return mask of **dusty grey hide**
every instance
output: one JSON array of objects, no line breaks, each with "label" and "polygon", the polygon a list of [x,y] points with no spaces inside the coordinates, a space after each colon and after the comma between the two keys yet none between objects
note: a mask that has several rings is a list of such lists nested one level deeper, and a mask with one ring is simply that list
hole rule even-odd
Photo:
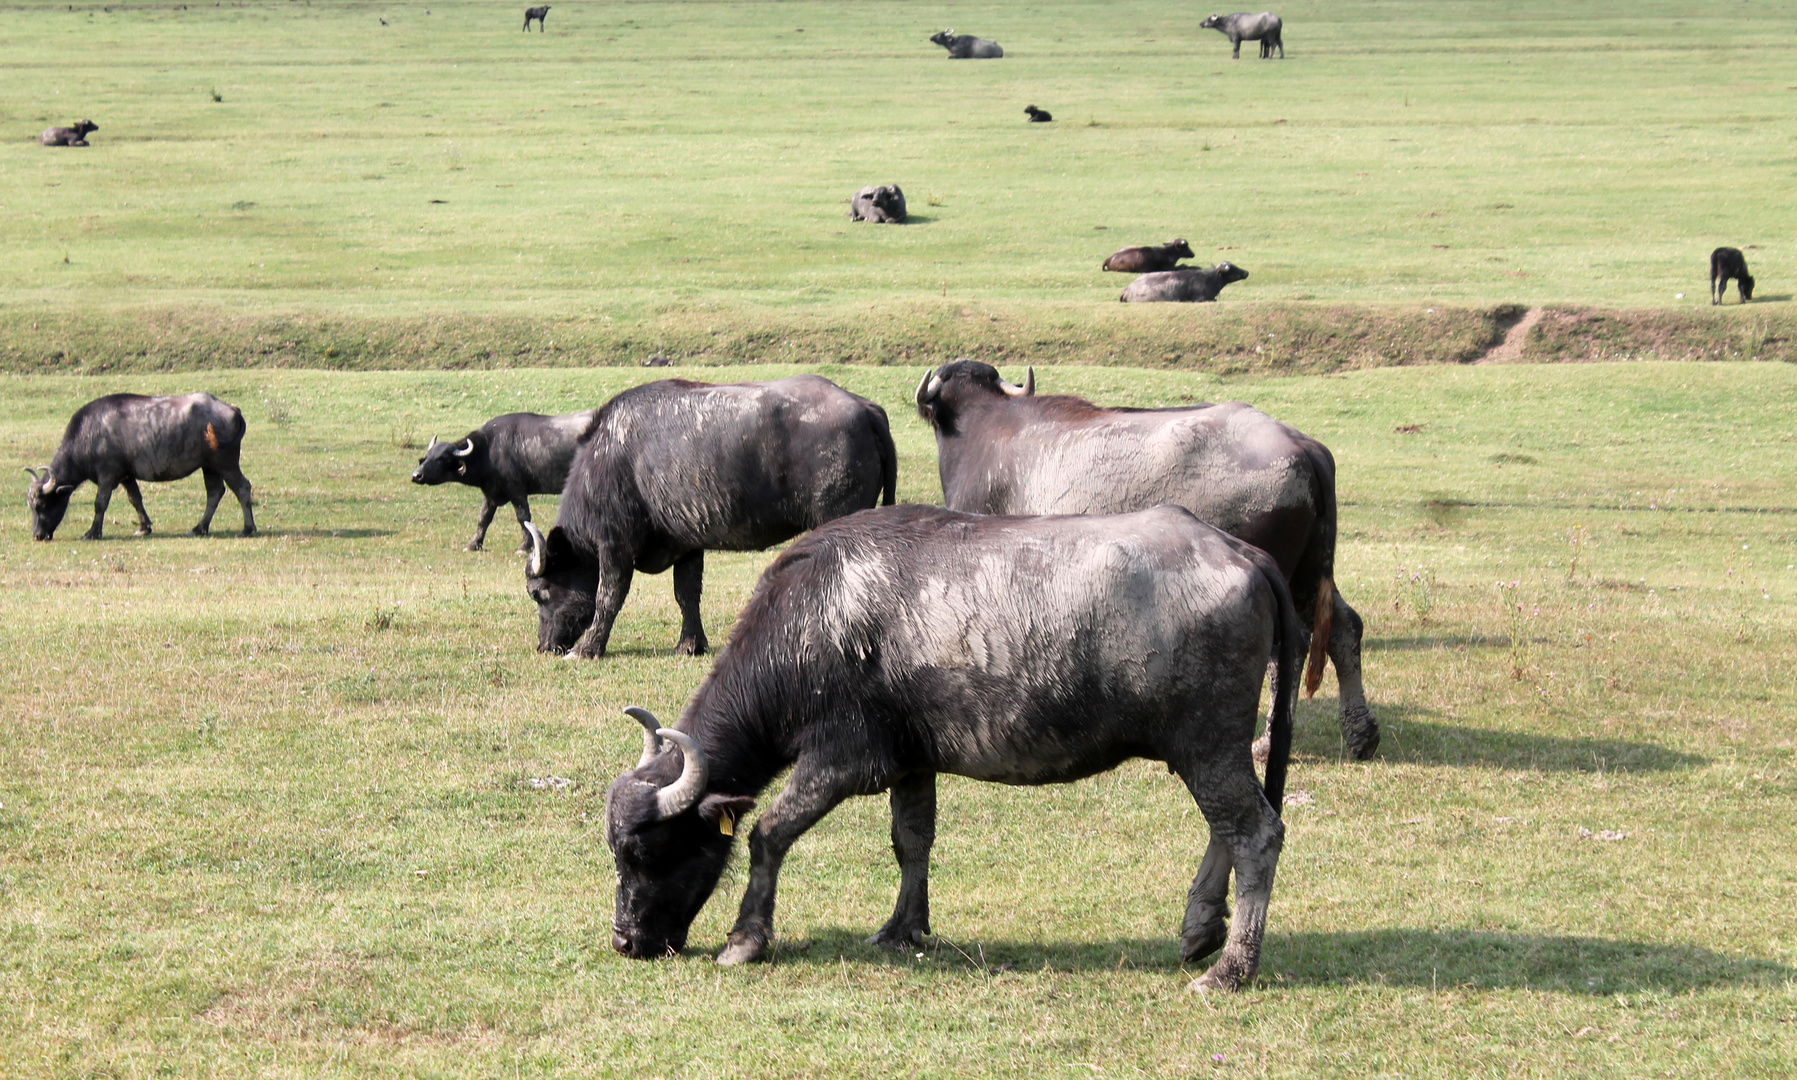
[{"label": "dusty grey hide", "polygon": [[246,429],[240,410],[206,393],[152,398],[133,394],[108,395],[84,405],[71,419],[51,463],[40,472],[26,469],[34,477],[26,495],[36,540],[49,541],[65,515],[72,491],[91,479],[97,487],[93,523],[82,539],[100,539],[107,507],[115,487],[123,487],[138,519],[137,535],[150,535],[153,526],[143,504],[139,483],[173,481],[202,471],[207,495],[206,511],[191,533],[205,536],[227,485],[243,508],[243,536],[255,534],[251,485],[240,469],[241,442]]},{"label": "dusty grey hide", "polygon": [[455,442],[432,441],[410,478],[414,484],[435,485],[453,482],[480,488],[483,498],[475,533],[464,550],[482,551],[486,532],[499,506],[510,504],[524,534],[518,551],[529,552],[533,540],[521,527],[532,518],[528,498],[532,494],[560,494],[580,438],[590,426],[598,411],[591,411],[553,416],[522,412],[497,416]]},{"label": "dusty grey hide", "polygon": [[1194,253],[1185,239],[1179,238],[1160,245],[1124,247],[1106,258],[1101,266],[1103,271],[1143,273],[1175,270],[1180,258],[1194,258]]},{"label": "dusty grey hide", "polygon": [[85,138],[87,134],[98,130],[98,125],[84,118],[71,127],[51,127],[40,134],[40,145],[48,146],[84,147],[90,145]]},{"label": "dusty grey hide", "polygon": [[902,190],[895,184],[862,187],[851,199],[849,214],[851,220],[878,223],[903,223],[907,220],[906,202]]},{"label": "dusty grey hide", "polygon": [[979,38],[972,35],[957,35],[954,30],[950,29],[934,34],[929,40],[947,49],[949,59],[976,58],[1001,58],[1005,55],[1002,47],[995,41]]},{"label": "dusty grey hide", "polygon": [[1315,689],[1326,653],[1337,673],[1344,738],[1354,757],[1371,757],[1379,741],[1378,728],[1361,686],[1361,619],[1333,587],[1336,530],[1335,463],[1326,446],[1242,402],[1157,409],[1102,408],[1074,396],[1035,396],[1033,371],[1022,387],[1007,383],[991,365],[962,359],[925,374],[915,396],[919,412],[935,429],[944,501],[953,509],[988,514],[1104,514],[1173,503],[1271,555],[1290,584],[1298,615],[1313,636],[1308,684]]},{"label": "dusty grey hide", "polygon": [[545,6],[526,8],[524,15],[523,30],[527,33],[530,23],[534,20],[538,23],[540,33],[545,32],[545,18],[551,6]]},{"label": "dusty grey hide", "polygon": [[1225,261],[1210,269],[1189,268],[1143,274],[1128,285],[1119,297],[1121,302],[1214,302],[1224,286],[1248,278],[1248,272]]},{"label": "dusty grey hide", "polygon": [[[606,829],[619,874],[613,946],[629,957],[653,958],[684,947],[692,917],[714,889],[730,848],[720,820],[739,817],[780,771],[792,773],[750,833],[747,889],[720,964],[762,959],[772,936],[777,874],[792,843],[846,797],[890,791],[893,842],[902,877],[894,913],[872,942],[909,949],[930,932],[927,868],[935,830],[937,773],[1019,786],[1075,781],[1139,757],[1163,762],[1186,784],[1212,834],[1188,897],[1181,936],[1188,961],[1224,951],[1194,986],[1233,989],[1254,975],[1283,830],[1278,813],[1285,777],[1301,634],[1283,578],[1268,557],[1173,506],[1113,517],[990,517],[910,504],[854,514],[799,540],[764,573],[725,650],[672,732],[652,729],[637,767],[619,778],[608,792]],[[1282,671],[1266,784],[1257,783],[1250,755],[1262,679],[1271,654]],[[1231,869],[1236,874],[1236,919],[1227,924],[1226,892]]]},{"label": "dusty grey hide", "polygon": [[654,574],[673,568],[673,590],[683,618],[676,652],[697,655],[708,647],[700,616],[704,550],[759,551],[835,518],[895,499],[896,457],[884,409],[818,376],[806,375],[772,382],[713,385],[674,379],[649,383],[621,393],[601,409],[578,447],[561,498],[556,525],[546,537],[526,522],[534,543],[526,569],[526,590],[539,606],[539,651],[601,657],[636,571]]},{"label": "dusty grey hide", "polygon": [[1271,58],[1274,47],[1278,49],[1280,59],[1284,59],[1282,37],[1282,20],[1270,11],[1257,14],[1243,13],[1224,15],[1212,14],[1200,23],[1200,29],[1216,29],[1228,38],[1233,47],[1232,58],[1239,59],[1240,45],[1243,40],[1260,40],[1260,58]]}]

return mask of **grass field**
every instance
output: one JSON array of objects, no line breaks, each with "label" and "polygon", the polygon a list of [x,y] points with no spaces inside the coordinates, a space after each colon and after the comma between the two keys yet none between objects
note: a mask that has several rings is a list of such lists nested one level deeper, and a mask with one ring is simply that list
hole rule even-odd
[{"label": "grass field", "polygon": [[[1797,331],[1787,306],[1793,278],[1797,17],[1780,4],[1732,4],[1724,15],[1662,0],[1557,4],[1542,0],[1285,5],[1288,60],[1235,62],[1195,8],[1157,3],[615,3],[556,5],[543,33],[521,34],[514,8],[490,3],[318,3],[0,5],[0,245],[0,351],[11,366],[221,366],[255,355],[330,366],[559,363],[639,359],[657,349],[729,359],[913,359],[949,341],[986,354],[1155,363],[1172,353],[1187,367],[1265,338],[1258,318],[1201,309],[1116,312],[1123,277],[1096,270],[1115,246],[1188,236],[1205,262],[1229,259],[1252,271],[1219,308],[1354,308],[1387,331],[1375,344],[1317,340],[1316,351],[1343,359],[1457,359],[1461,343],[1437,350],[1428,306],[1483,310],[1508,302],[1687,312],[1671,342],[1644,332],[1607,354],[1695,355],[1745,321],[1758,328],[1740,354],[1785,355]],[[1700,318],[1707,252],[1720,242],[1748,248],[1764,302],[1720,325]],[[843,202],[864,182],[900,182],[916,216],[905,228],[850,226]],[[926,37],[948,23],[1001,40],[1003,61],[951,63]],[[102,125],[90,149],[45,151],[32,136],[83,115]],[[1021,108],[1032,101],[1056,113],[1053,125],[1025,124]]]},{"label": "grass field", "polygon": [[[646,376],[626,370],[435,373],[216,372],[131,379],[138,390],[209,389],[244,406],[261,537],[185,537],[202,504],[197,479],[147,491],[157,536],[134,540],[120,499],[106,541],[32,544],[18,503],[0,521],[0,1074],[24,1076],[556,1076],[1787,1076],[1797,1058],[1796,858],[1784,823],[1797,816],[1793,731],[1797,370],[1788,365],[1646,364],[1384,369],[1320,378],[1237,378],[1093,367],[1039,369],[1042,388],[1141,405],[1247,398],[1324,439],[1342,462],[1341,588],[1368,618],[1367,685],[1386,737],[1373,763],[1339,761],[1331,681],[1301,713],[1289,824],[1260,983],[1237,997],[1187,995],[1175,932],[1203,832],[1189,800],[1162,771],[1140,763],[1080,785],[1024,791],[947,781],[934,875],[937,939],[920,955],[885,955],[859,943],[886,917],[896,888],[880,799],[845,805],[796,848],[783,876],[777,963],[740,971],[713,967],[744,880],[733,870],[694,930],[695,955],[653,965],[617,959],[606,946],[613,878],[598,827],[603,789],[639,750],[626,703],[675,715],[708,664],[669,656],[678,623],[666,577],[640,578],[603,662],[541,658],[514,555],[461,552],[478,500],[405,482],[419,445],[511,408],[575,409]],[[0,446],[9,461],[42,463],[71,410],[119,379],[4,375]],[[902,499],[938,497],[928,429],[905,408],[916,372],[831,366],[823,373],[886,404],[900,442]],[[769,554],[708,557],[707,621],[719,641]]]}]

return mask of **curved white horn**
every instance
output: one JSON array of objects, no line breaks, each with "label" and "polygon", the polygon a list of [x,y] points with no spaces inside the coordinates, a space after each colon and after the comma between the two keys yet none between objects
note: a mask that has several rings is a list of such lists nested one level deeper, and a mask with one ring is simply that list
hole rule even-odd
[{"label": "curved white horn", "polygon": [[929,392],[928,384],[935,373],[933,369],[927,369],[917,387],[914,397],[915,403],[921,407],[925,405]]},{"label": "curved white horn", "polygon": [[1022,397],[1027,396],[1027,392],[1026,388],[1012,384],[1005,380],[1001,376],[998,380],[998,385],[1002,392],[1008,396],[1013,397]]},{"label": "curved white horn", "polygon": [[542,575],[546,561],[546,539],[533,522],[525,522],[524,527],[531,539],[532,547],[526,566],[527,576],[538,577]]},{"label": "curved white horn", "polygon": [[682,750],[684,757],[682,773],[678,779],[658,792],[657,799],[659,818],[665,820],[684,812],[697,802],[706,784],[708,768],[704,753],[689,735],[673,729],[661,728],[656,735],[672,742]]},{"label": "curved white horn", "polygon": [[40,478],[36,470],[30,467],[22,467],[32,478],[35,482]]},{"label": "curved white horn", "polygon": [[1033,366],[1026,367],[1026,378],[1023,389],[1026,397],[1035,395],[1035,383],[1033,370]]},{"label": "curved white horn", "polygon": [[437,437],[433,433],[429,444],[427,447],[427,453],[437,445],[438,441]]},{"label": "curved white horn", "polygon": [[662,726],[658,719],[646,709],[640,707],[632,706],[623,710],[626,715],[636,720],[644,729],[644,737],[643,750],[634,769],[640,769],[654,760],[661,750],[661,741],[657,733]]},{"label": "curved white horn", "polygon": [[473,452],[474,445],[471,437],[466,440],[465,445],[451,451],[454,456],[461,457],[465,457]]}]

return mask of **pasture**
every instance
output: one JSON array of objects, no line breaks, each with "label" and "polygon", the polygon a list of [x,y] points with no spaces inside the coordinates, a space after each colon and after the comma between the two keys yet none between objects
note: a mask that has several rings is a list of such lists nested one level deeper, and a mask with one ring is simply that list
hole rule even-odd
[{"label": "pasture", "polygon": [[[1456,359],[1491,335],[1490,320],[1444,330],[1443,320],[1505,304],[1590,306],[1622,314],[1626,332],[1591,347],[1608,355],[1696,356],[1720,338],[1744,357],[1792,350],[1794,70],[1797,22],[1776,3],[1701,12],[1670,0],[1300,3],[1284,6],[1288,60],[1234,60],[1197,9],[1154,3],[568,3],[527,38],[512,7],[487,3],[289,3],[0,5],[0,252],[0,339],[11,367],[536,365],[639,360],[650,353],[798,362],[940,358],[934,349],[1061,360],[1253,365],[1267,332],[1326,321],[1358,332],[1315,335],[1293,364]],[[1252,272],[1217,308],[1118,313],[1125,276],[1097,271],[1116,247],[1188,236],[1205,264],[1228,259]],[[1722,242],[1747,249],[1765,302],[1713,319],[1703,299],[1708,250]],[[864,183],[901,183],[915,217],[904,228],[851,225],[845,200]],[[926,38],[949,24],[1002,42],[1004,60],[951,62]],[[35,133],[80,115],[101,124],[90,148],[50,152]],[[1030,102],[1054,112],[1054,124],[1025,123]]]},{"label": "pasture", "polygon": [[[205,388],[243,406],[261,536],[185,537],[202,504],[198,478],[146,490],[157,536],[135,540],[119,498],[104,541],[33,544],[17,501],[0,529],[0,1071],[10,1075],[805,1076],[1783,1076],[1797,1057],[1797,962],[1790,935],[1797,866],[1784,823],[1797,814],[1793,740],[1797,375],[1789,365],[1647,364],[1385,369],[1318,378],[1244,378],[1092,367],[1039,368],[1040,387],[1122,404],[1248,399],[1327,441],[1342,463],[1339,586],[1368,619],[1367,686],[1386,740],[1372,763],[1340,761],[1332,678],[1300,714],[1287,837],[1259,984],[1236,997],[1186,994],[1175,933],[1204,829],[1176,780],[1142,762],[1080,785],[1019,791],[945,780],[929,948],[896,956],[860,944],[887,915],[897,886],[881,799],[845,804],[797,847],[784,870],[775,964],[727,971],[711,965],[744,884],[737,868],[698,920],[690,956],[649,964],[610,953],[611,862],[598,829],[604,788],[641,746],[624,704],[674,717],[710,662],[669,656],[678,624],[667,576],[639,577],[602,662],[543,658],[503,513],[490,552],[462,553],[478,495],[406,483],[421,446],[506,410],[585,408],[650,374],[621,369],[446,373],[208,372],[126,379],[144,392]],[[0,375],[0,446],[13,462],[45,461],[71,411],[120,379]],[[929,430],[907,407],[917,371],[827,366],[818,370],[889,409],[901,455],[901,499],[938,498]],[[770,554],[709,556],[706,622],[718,642]],[[735,378],[740,371],[679,369],[687,377]]]}]

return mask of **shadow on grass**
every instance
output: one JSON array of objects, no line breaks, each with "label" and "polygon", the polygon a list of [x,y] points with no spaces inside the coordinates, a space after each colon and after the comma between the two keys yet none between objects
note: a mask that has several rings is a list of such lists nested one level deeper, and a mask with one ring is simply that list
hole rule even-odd
[{"label": "shadow on grass", "polygon": [[1755,297],[1752,303],[1788,302],[1793,299],[1793,294],[1763,294]]},{"label": "shadow on grass", "polygon": [[259,529],[257,537],[272,538],[344,539],[362,539],[391,536],[396,534],[396,530],[389,529],[321,528],[289,528],[287,529]]},{"label": "shadow on grass", "polygon": [[1508,636],[1494,635],[1418,635],[1407,637],[1366,638],[1363,643],[1364,650],[1370,653],[1384,651],[1425,651],[1437,649],[1448,649],[1486,647],[1508,647],[1510,642]]},{"label": "shadow on grass", "polygon": [[[1647,991],[1684,992],[1736,986],[1777,987],[1797,977],[1797,969],[1766,959],[1730,956],[1691,945],[1659,945],[1597,938],[1396,928],[1342,933],[1280,933],[1275,925],[1267,935],[1260,980],[1263,985],[1300,986],[1379,985],[1434,988],[1529,989],[1599,996]],[[1125,939],[1092,943],[1026,943],[933,937],[918,951],[893,952],[864,944],[864,935],[831,928],[806,941],[780,943],[775,962],[818,965],[837,964],[840,957],[902,965],[927,964],[957,966],[992,976],[1011,971],[1109,972],[1125,967],[1198,974],[1214,956],[1197,963],[1181,963],[1177,939]]]},{"label": "shadow on grass", "polygon": [[[1646,743],[1614,739],[1570,737],[1468,727],[1426,720],[1424,711],[1387,703],[1374,703],[1381,727],[1381,742],[1374,762],[1556,772],[1617,773],[1665,772],[1699,768],[1709,763],[1707,758]],[[1339,723],[1315,716],[1297,724],[1294,735],[1293,754],[1332,760],[1345,756]]]}]

